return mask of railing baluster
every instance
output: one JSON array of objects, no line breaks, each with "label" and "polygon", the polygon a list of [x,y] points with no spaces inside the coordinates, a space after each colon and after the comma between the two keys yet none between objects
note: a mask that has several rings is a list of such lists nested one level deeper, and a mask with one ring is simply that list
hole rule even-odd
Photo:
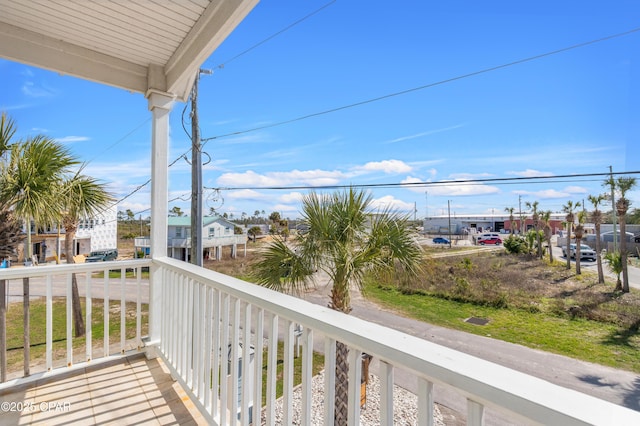
[{"label": "railing baluster", "polygon": [[[52,275],[48,274],[46,278],[46,363],[47,371],[51,371],[53,368],[53,350],[52,346],[53,334],[53,305],[52,279]],[[0,303],[5,303],[4,299]],[[6,356],[6,353],[1,355]]]},{"label": "railing baluster", "polygon": [[179,320],[180,328],[178,334],[179,338],[177,366],[179,366],[178,372],[182,377],[186,377],[186,358],[188,330],[187,318],[188,314],[186,306],[186,301],[188,297],[188,285],[187,287],[188,280],[184,275],[180,275],[178,281],[179,289],[178,287],[179,315]]},{"label": "railing baluster", "polygon": [[276,390],[277,355],[278,345],[278,316],[272,313],[270,318],[268,342],[267,382],[266,395],[266,424],[269,426],[275,425],[275,412]]},{"label": "railing baluster", "polygon": [[335,410],[335,380],[336,358],[336,340],[331,338],[325,337],[325,347],[324,352],[325,356],[324,365],[325,363],[324,378],[324,424],[328,426],[334,424]]},{"label": "railing baluster", "polygon": [[418,378],[418,426],[434,426],[434,414],[433,416],[434,408],[433,383],[428,381],[423,378]]},{"label": "railing baluster", "polygon": [[[126,338],[126,312],[127,308],[126,303],[126,268],[120,268],[121,281],[121,298],[120,305],[121,303],[120,318],[120,353],[123,354],[125,353]],[[108,269],[105,273],[109,273]]]},{"label": "railing baluster", "polygon": [[193,300],[194,306],[192,343],[193,351],[193,391],[198,398],[202,396],[202,377],[201,373],[202,369],[202,333],[203,301],[202,288],[200,283],[194,280],[193,285]]},{"label": "railing baluster", "polygon": [[194,331],[194,316],[196,315],[195,308],[195,286],[193,278],[186,278],[186,308],[185,317],[187,325],[186,338],[186,345],[185,368],[184,372],[186,381],[189,387],[193,390],[195,386],[193,377],[194,369]]},{"label": "railing baluster", "polygon": [[140,351],[142,347],[142,311],[141,307],[142,299],[141,291],[142,283],[142,268],[140,267],[135,269],[136,273],[136,284],[137,288],[136,297],[136,340],[137,350]]},{"label": "railing baluster", "polygon": [[91,276],[91,272],[87,272],[85,281],[86,291],[86,324],[85,328],[86,336],[86,349],[85,358],[87,362],[92,361],[92,295]]},{"label": "railing baluster", "polygon": [[212,342],[213,337],[212,334],[212,304],[213,300],[212,296],[213,290],[210,286],[204,286],[204,328],[203,332],[204,348],[204,362],[203,373],[202,373],[204,385],[202,400],[206,411],[211,413],[211,375],[212,377],[211,368]]},{"label": "railing baluster", "polygon": [[482,426],[484,423],[484,406],[481,404],[470,399],[467,399],[467,426]]},{"label": "railing baluster", "polygon": [[223,426],[227,424],[228,403],[228,388],[227,381],[229,362],[228,357],[229,335],[229,312],[230,296],[225,293],[222,300],[222,337],[220,343],[221,360],[220,365],[220,425]]},{"label": "railing baluster", "polygon": [[284,336],[283,367],[283,424],[293,424],[293,371],[294,339],[294,322],[287,320],[285,322]]},{"label": "railing baluster", "polygon": [[394,414],[393,400],[394,374],[394,366],[381,360],[380,365],[380,373],[379,377],[380,381],[380,421],[382,425],[386,424],[390,425],[393,424]]},{"label": "railing baluster", "polygon": [[213,363],[212,370],[212,395],[213,399],[212,404],[212,416],[214,419],[220,414],[220,365],[221,345],[220,341],[221,303],[221,294],[219,290],[213,290],[213,322],[212,339],[213,337],[212,348]]},{"label": "railing baluster", "polygon": [[238,350],[239,344],[240,312],[240,300],[235,297],[232,306],[232,322],[231,326],[232,336],[232,341],[230,350],[231,356],[231,372],[230,377],[231,383],[230,400],[231,404],[230,413],[231,419],[229,424],[233,424],[237,423],[239,387],[239,354]]},{"label": "railing baluster", "polygon": [[313,355],[313,332],[310,328],[306,327],[303,329],[302,340],[303,349],[302,360],[302,385],[301,424],[306,425],[311,424],[312,392]]},{"label": "railing baluster", "polygon": [[348,388],[348,424],[354,426],[359,423],[360,411],[360,400],[362,351],[351,348],[348,356],[349,364],[349,371],[348,375],[349,379]]},{"label": "railing baluster", "polygon": [[248,426],[250,419],[249,410],[251,399],[253,395],[250,387],[253,372],[250,368],[251,362],[251,312],[252,308],[251,304],[247,303],[244,309],[244,323],[242,343],[242,386],[241,397],[242,401],[241,410],[241,422],[243,426]]},{"label": "railing baluster", "polygon": [[109,279],[108,273],[104,273],[103,280],[104,291],[103,306],[103,316],[104,320],[103,327],[103,356],[105,357],[109,356],[110,352],[109,348],[110,344],[109,339],[110,341],[109,331],[110,315],[109,317],[110,312]]},{"label": "railing baluster", "polygon": [[255,339],[255,352],[254,363],[255,367],[254,372],[254,386],[253,409],[253,419],[255,425],[262,420],[260,420],[262,408],[262,392],[263,376],[262,371],[264,343],[263,341],[264,329],[264,309],[260,308],[257,311],[254,333]]},{"label": "railing baluster", "polygon": [[[73,365],[73,342],[72,327],[73,323],[72,316],[72,273],[67,274],[66,289],[66,323],[67,349],[67,366],[69,367]],[[25,363],[29,361],[26,359]]]}]

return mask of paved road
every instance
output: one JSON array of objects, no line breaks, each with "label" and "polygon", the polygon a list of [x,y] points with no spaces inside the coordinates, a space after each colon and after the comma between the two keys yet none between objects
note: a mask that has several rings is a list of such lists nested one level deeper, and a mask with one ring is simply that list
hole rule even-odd
[{"label": "paved road", "polygon": [[[640,412],[640,375],[545,352],[490,338],[447,329],[400,316],[392,312],[384,310],[375,304],[365,299],[355,290],[352,296],[353,315],[362,319],[392,328],[459,351],[523,372],[561,386],[579,391],[635,410]],[[466,413],[466,400],[453,391],[436,386],[434,390],[436,402],[450,408],[458,413]],[[305,294],[303,298],[313,303],[326,306],[329,296],[329,287],[325,285]],[[396,375],[396,383],[416,393],[415,378],[398,371]],[[486,425],[504,425],[513,424],[498,414],[487,411]]]}]

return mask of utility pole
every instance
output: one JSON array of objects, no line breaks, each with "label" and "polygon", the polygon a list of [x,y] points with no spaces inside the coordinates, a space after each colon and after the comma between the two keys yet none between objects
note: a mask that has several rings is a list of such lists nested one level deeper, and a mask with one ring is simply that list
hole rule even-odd
[{"label": "utility pole", "polygon": [[521,195],[519,195],[519,208],[520,224],[519,224],[520,232],[521,236],[523,233],[523,219],[521,205]]},{"label": "utility pole", "polygon": [[192,173],[191,215],[191,236],[190,263],[199,266],[203,265],[202,228],[203,224],[202,175],[201,144],[197,105],[198,101],[198,87],[200,74],[212,74],[212,70],[199,69],[193,84],[191,99],[192,145],[192,157],[191,161]]}]

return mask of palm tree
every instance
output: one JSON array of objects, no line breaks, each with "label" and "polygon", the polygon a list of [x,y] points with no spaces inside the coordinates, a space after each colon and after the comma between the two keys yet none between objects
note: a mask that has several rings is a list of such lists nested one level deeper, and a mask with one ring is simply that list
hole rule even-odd
[{"label": "palm tree", "polygon": [[[570,199],[563,207],[563,212],[567,213],[565,220],[566,220],[567,226],[566,254],[566,259],[567,263],[566,265],[566,269],[571,269],[570,259],[571,259],[570,245],[571,243],[571,233],[575,219],[574,210],[581,206],[579,201],[574,204]],[[579,262],[579,259],[576,260]]]},{"label": "palm tree", "polygon": [[552,236],[552,230],[550,224],[550,220],[552,212],[549,210],[541,213],[540,219],[543,224],[543,230],[549,253],[549,262],[553,264],[553,253],[551,240]]},{"label": "palm tree", "polygon": [[[12,206],[14,214],[25,222],[26,229],[25,260],[31,259],[31,221],[42,225],[55,224],[60,217],[61,201],[59,197],[54,196],[55,186],[72,165],[77,163],[66,149],[51,139],[44,136],[40,135],[11,145],[8,161],[3,165],[0,174],[0,201]],[[23,278],[24,346],[24,375],[29,376],[30,343],[29,290],[29,278]]]},{"label": "palm tree", "polygon": [[506,207],[504,211],[509,213],[510,227],[510,233],[513,237],[514,233],[514,214],[515,208],[513,207]]},{"label": "palm tree", "polygon": [[627,192],[633,188],[636,184],[636,178],[629,178],[621,177],[616,180],[616,187],[620,193],[620,197],[616,202],[616,211],[620,227],[620,254],[622,266],[622,292],[627,293],[629,292],[629,282],[627,262],[626,233],[626,215],[630,205],[630,201],[626,197]]},{"label": "palm tree", "polygon": [[532,220],[535,231],[536,229],[537,251],[537,256],[542,259],[542,248],[540,232],[539,225],[540,225],[539,220],[538,206],[539,204],[537,200],[532,203],[528,202],[525,203],[526,207],[532,210]]},{"label": "palm tree", "polygon": [[[67,264],[75,263],[73,255],[73,241],[81,218],[93,216],[108,206],[114,199],[96,179],[83,175],[78,172],[72,178],[65,180],[58,189],[59,197],[63,200],[64,208],[62,223],[65,230],[65,249]],[[78,289],[76,274],[72,273],[72,301],[74,321],[75,336],[79,337],[85,335],[85,328]]]},{"label": "palm tree", "polygon": [[[290,245],[280,239],[275,240],[263,253],[261,261],[256,264],[253,274],[260,284],[280,291],[299,292],[311,284],[312,276],[317,269],[327,274],[332,285],[329,304],[330,308],[347,314],[351,311],[350,290],[354,287],[360,288],[369,272],[402,271],[411,274],[417,274],[419,262],[422,256],[420,248],[410,234],[407,224],[408,217],[402,217],[388,209],[376,214],[369,214],[373,197],[362,191],[351,188],[331,195],[322,195],[312,192],[303,198],[302,224],[307,231]],[[336,346],[336,367],[335,424],[341,425],[346,424],[348,389],[348,347],[339,341]]]},{"label": "palm tree", "polygon": [[601,225],[603,221],[603,214],[598,208],[606,198],[603,194],[597,196],[589,195],[588,199],[594,207],[594,209],[590,217],[591,220],[594,224],[596,236],[595,248],[597,257],[598,283],[605,283],[602,263],[601,246]]},{"label": "palm tree", "polygon": [[622,283],[620,277],[623,269],[621,259],[620,252],[609,251],[604,256],[608,263],[609,268],[612,272],[616,274],[617,279],[616,286],[616,292],[618,289],[622,289]]},{"label": "palm tree", "polygon": [[575,228],[576,248],[576,255],[575,253],[576,261],[576,274],[579,275],[581,274],[581,241],[584,235],[584,223],[586,219],[586,211],[582,210],[577,213],[577,224]]}]

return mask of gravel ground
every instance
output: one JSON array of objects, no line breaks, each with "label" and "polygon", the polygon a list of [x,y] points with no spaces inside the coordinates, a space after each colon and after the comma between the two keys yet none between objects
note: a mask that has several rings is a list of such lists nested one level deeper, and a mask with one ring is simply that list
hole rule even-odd
[{"label": "gravel ground", "polygon": [[[393,425],[417,425],[417,396],[398,386],[394,386],[394,418]],[[378,377],[370,374],[367,389],[367,399],[366,406],[361,410],[360,425],[367,426],[375,426],[380,425],[379,415],[380,403],[379,397],[380,393],[380,385]],[[321,426],[324,420],[323,393],[324,387],[324,374],[322,372],[312,379],[312,395],[313,393],[311,424]],[[300,416],[301,388],[299,385],[294,391],[293,400],[294,407],[293,424],[297,425],[301,424]],[[282,397],[276,403],[276,424],[282,425]],[[434,425],[445,425],[437,405],[434,409]],[[262,415],[262,425],[266,424],[266,412],[263,408]]]}]

